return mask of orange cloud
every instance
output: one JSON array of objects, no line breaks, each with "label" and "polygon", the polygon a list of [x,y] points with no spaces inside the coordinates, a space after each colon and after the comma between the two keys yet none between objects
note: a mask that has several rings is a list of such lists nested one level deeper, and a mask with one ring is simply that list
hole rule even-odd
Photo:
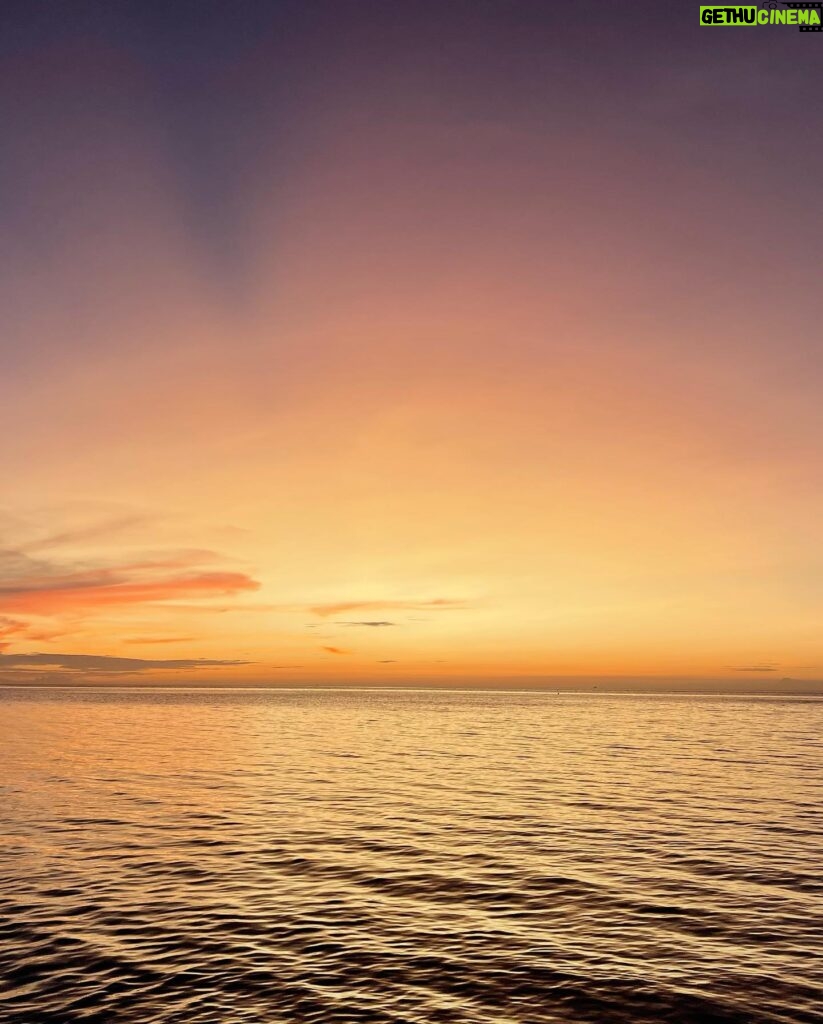
[{"label": "orange cloud", "polygon": [[[258,589],[260,584],[247,573],[210,567],[222,557],[212,550],[192,549],[150,553],[141,558],[122,558],[119,563],[91,565],[61,559],[32,557],[30,547],[18,546],[0,548],[0,651],[5,651],[14,642],[49,640],[77,630],[78,623],[102,613],[135,607],[180,609],[186,601],[196,602],[232,598],[236,595]],[[159,631],[144,638],[132,637],[125,643],[170,643],[191,640],[190,636],[163,637]],[[56,534],[42,547],[77,536],[88,537],[94,532],[90,530]]]},{"label": "orange cloud", "polygon": [[0,608],[8,612],[47,615],[98,609],[110,606],[153,603],[201,597],[220,597],[257,589],[259,584],[245,573],[233,572],[216,572],[198,573],[144,581],[124,578],[113,570],[98,570],[85,573],[78,573],[35,582],[19,581],[0,587]]},{"label": "orange cloud", "polygon": [[338,655],[345,655],[351,652],[332,646],[323,646],[322,650],[327,651],[326,652]]},{"label": "orange cloud", "polygon": [[26,623],[4,617],[0,619],[0,651],[7,649],[9,645],[8,638],[20,638],[21,634],[25,635],[28,628]]},{"label": "orange cloud", "polygon": [[54,628],[33,627],[27,622],[0,617],[0,653],[10,646],[9,638],[17,640],[48,641],[66,635],[69,630]]},{"label": "orange cloud", "polygon": [[464,600],[456,599],[434,599],[421,601],[391,600],[365,601],[356,601],[324,604],[313,606],[310,610],[316,614],[323,617],[334,614],[341,614],[349,611],[360,610],[439,610],[463,608],[468,605]]},{"label": "orange cloud", "polygon": [[196,638],[192,636],[183,636],[179,637],[137,637],[124,639],[123,643],[130,644],[160,644],[186,642],[194,641]]}]

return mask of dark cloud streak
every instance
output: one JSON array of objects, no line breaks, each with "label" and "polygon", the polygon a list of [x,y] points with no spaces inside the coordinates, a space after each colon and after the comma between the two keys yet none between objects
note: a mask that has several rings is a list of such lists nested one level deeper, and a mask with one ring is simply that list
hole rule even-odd
[{"label": "dark cloud streak", "polygon": [[152,670],[169,670],[192,669],[211,667],[233,667],[251,664],[247,661],[235,660],[201,659],[149,659],[127,658],[102,655],[55,653],[36,653],[32,654],[0,654],[0,673],[6,668],[35,667],[60,668],[82,673],[93,672],[131,673]]},{"label": "dark cloud streak", "polygon": [[398,625],[396,623],[389,621],[338,621],[333,624],[337,625],[353,627],[389,627]]}]

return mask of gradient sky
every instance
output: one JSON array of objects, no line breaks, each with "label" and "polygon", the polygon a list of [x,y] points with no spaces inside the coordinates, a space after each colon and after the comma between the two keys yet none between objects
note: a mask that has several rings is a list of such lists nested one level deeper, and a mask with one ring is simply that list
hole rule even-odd
[{"label": "gradient sky", "polygon": [[3,125],[0,380],[0,682],[534,682],[548,677],[723,678],[749,688],[823,679],[823,423],[821,339],[823,37],[789,28],[701,29],[696,4],[459,0],[50,3],[5,3],[0,14],[0,113]]}]

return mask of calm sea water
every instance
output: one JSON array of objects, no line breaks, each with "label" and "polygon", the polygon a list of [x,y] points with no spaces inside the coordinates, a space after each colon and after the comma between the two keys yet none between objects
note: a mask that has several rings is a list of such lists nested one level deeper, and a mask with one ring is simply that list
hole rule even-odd
[{"label": "calm sea water", "polygon": [[823,1022],[823,795],[821,791],[823,699],[358,691],[153,691],[0,689],[0,795],[3,832],[0,850],[0,1018],[3,1024],[191,1024],[392,1022],[406,1024],[542,1024],[546,1022]]}]

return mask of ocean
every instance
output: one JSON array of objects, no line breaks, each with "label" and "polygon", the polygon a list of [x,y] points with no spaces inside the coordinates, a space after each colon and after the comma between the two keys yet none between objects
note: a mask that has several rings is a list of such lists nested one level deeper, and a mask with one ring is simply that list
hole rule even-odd
[{"label": "ocean", "polygon": [[823,698],[402,690],[24,689],[0,689],[0,1021],[4,1024],[360,1024],[538,1024],[651,1022],[763,1024],[823,1022]]}]

